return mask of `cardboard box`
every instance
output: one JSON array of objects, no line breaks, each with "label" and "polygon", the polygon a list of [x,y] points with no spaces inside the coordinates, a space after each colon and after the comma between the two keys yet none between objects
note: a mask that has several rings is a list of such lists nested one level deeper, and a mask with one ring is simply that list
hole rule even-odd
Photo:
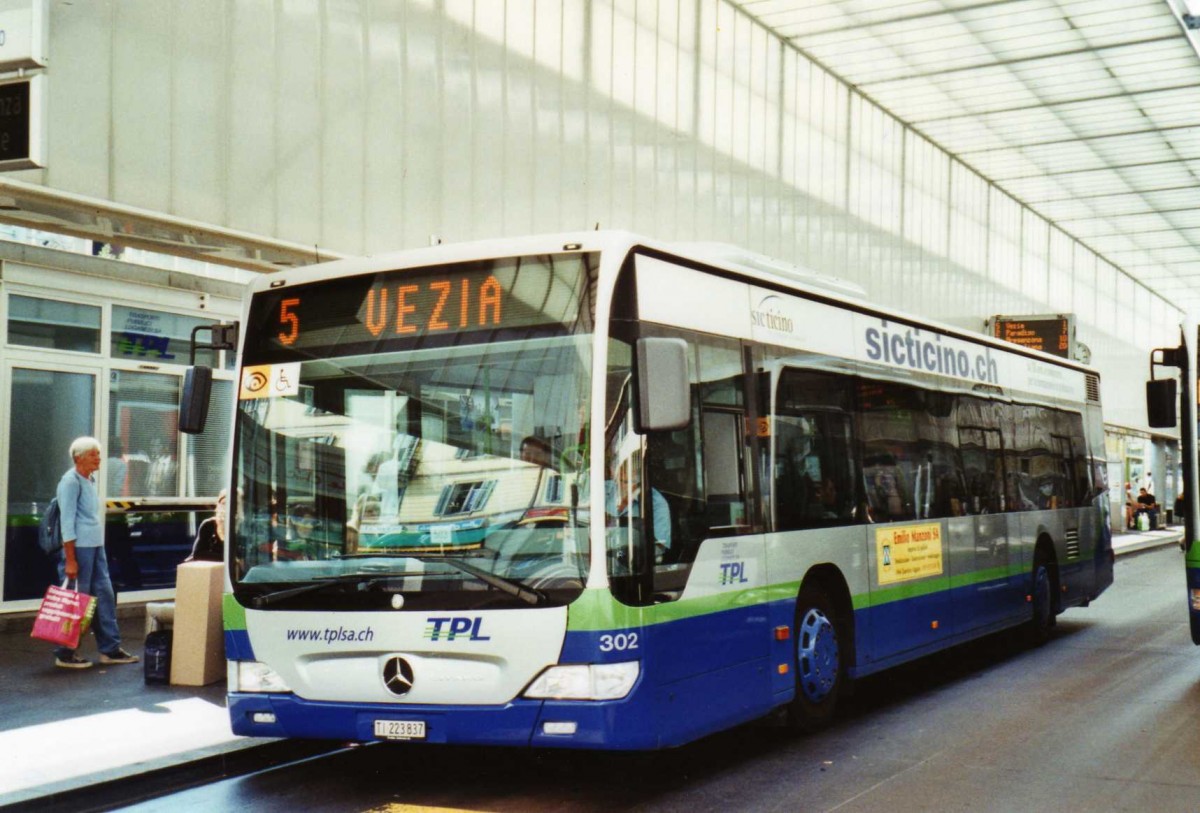
[{"label": "cardboard box", "polygon": [[213,683],[225,676],[224,634],[222,621],[223,563],[194,561],[182,564],[177,568],[177,576],[170,678],[170,684],[196,686]]}]

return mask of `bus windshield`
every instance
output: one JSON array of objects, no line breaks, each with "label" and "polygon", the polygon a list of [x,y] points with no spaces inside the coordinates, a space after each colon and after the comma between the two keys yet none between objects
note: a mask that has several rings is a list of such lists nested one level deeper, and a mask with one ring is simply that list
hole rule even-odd
[{"label": "bus windshield", "polygon": [[[470,609],[567,603],[579,595],[588,568],[585,451],[591,364],[589,281],[595,262],[591,254],[566,257],[514,258],[487,263],[347,278],[262,294],[252,304],[237,418],[231,560],[236,595],[247,606],[298,609]],[[443,328],[428,325],[439,301]],[[402,333],[394,323],[402,319],[416,329]],[[371,328],[385,318],[393,321],[373,335]]]}]

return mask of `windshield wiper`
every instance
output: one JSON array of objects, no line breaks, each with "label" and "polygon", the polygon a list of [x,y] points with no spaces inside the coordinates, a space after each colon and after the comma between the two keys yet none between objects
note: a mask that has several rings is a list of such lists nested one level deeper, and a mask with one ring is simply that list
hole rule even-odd
[{"label": "windshield wiper", "polygon": [[536,605],[546,600],[545,593],[526,587],[518,582],[498,576],[461,560],[437,557],[432,557],[431,561],[443,561],[477,578],[481,581],[500,590],[516,597],[532,605]]},{"label": "windshield wiper", "polygon": [[[515,581],[484,570],[459,558],[437,556],[396,553],[357,553],[343,555],[342,559],[361,558],[407,558],[423,562],[434,563],[444,562],[478,579],[486,584],[534,606],[547,600],[545,594]],[[463,555],[478,558],[495,558],[488,554],[473,554],[467,553]]]},{"label": "windshield wiper", "polygon": [[407,575],[403,572],[384,574],[369,574],[359,573],[316,578],[310,583],[299,586],[262,594],[254,597],[250,603],[257,608],[266,607],[279,601],[334,586],[346,584],[357,581],[356,590],[361,591],[381,581]]}]

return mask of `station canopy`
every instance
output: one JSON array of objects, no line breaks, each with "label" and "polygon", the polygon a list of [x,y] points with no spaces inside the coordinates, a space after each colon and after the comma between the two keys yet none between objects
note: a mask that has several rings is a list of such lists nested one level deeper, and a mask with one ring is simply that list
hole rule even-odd
[{"label": "station canopy", "polygon": [[345,255],[314,246],[308,246],[198,222],[108,201],[73,194],[9,178],[0,178],[0,221],[34,230],[61,233],[95,241],[259,272],[269,272],[340,258]]},{"label": "station canopy", "polygon": [[[1168,301],[1183,309],[1200,309],[1200,29],[1200,0],[734,0],[736,6],[916,131]],[[260,271],[292,267],[338,256],[306,246],[188,221],[0,178],[0,221]]]},{"label": "station canopy", "polygon": [[834,73],[878,105],[1168,301],[1183,309],[1200,307],[1200,30],[1199,0],[750,0],[736,4],[781,39]]}]

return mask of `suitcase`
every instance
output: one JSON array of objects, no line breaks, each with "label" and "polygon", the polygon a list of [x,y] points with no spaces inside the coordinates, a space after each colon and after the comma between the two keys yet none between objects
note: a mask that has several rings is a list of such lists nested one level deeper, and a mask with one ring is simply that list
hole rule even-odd
[{"label": "suitcase", "polygon": [[172,640],[172,632],[168,630],[156,630],[147,634],[144,645],[143,661],[144,665],[144,683],[149,684],[169,684]]}]

